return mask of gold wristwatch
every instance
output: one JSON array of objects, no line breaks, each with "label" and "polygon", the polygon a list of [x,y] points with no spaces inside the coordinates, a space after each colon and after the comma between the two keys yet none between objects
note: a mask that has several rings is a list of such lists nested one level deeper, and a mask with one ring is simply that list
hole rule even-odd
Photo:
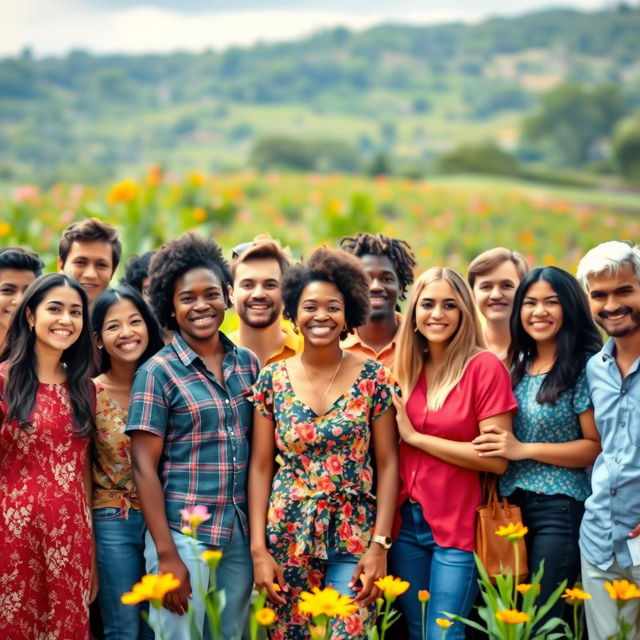
[{"label": "gold wristwatch", "polygon": [[372,542],[378,543],[380,545],[386,550],[390,549],[392,545],[392,538],[388,536],[374,535],[372,537]]}]

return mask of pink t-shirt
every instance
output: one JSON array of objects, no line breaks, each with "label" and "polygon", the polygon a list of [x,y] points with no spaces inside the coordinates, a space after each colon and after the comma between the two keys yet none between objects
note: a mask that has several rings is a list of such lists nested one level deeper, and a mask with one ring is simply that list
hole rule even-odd
[{"label": "pink t-shirt", "polygon": [[[472,552],[475,548],[475,519],[481,496],[479,472],[448,463],[402,441],[400,448],[400,487],[399,505],[410,499],[419,503],[437,544],[442,547],[452,547]],[[423,372],[406,402],[407,414],[415,429],[421,433],[468,443],[479,434],[478,422],[489,417],[516,410],[517,406],[508,372],[497,356],[485,350],[470,361],[460,381],[450,393],[439,411],[427,410],[426,380]],[[400,525],[400,514],[396,519],[396,533]]]}]

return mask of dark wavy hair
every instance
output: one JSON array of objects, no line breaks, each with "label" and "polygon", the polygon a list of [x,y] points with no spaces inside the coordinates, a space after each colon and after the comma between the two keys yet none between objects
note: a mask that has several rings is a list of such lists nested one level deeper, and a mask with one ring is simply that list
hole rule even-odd
[{"label": "dark wavy hair", "polygon": [[0,269],[12,269],[22,271],[33,271],[35,278],[41,275],[44,264],[37,254],[27,249],[20,247],[5,247],[0,250]]},{"label": "dark wavy hair", "polygon": [[35,331],[31,330],[27,318],[27,308],[33,315],[48,291],[54,287],[65,286],[71,287],[79,294],[82,304],[83,325],[77,340],[62,353],[61,361],[65,366],[68,389],[72,407],[76,436],[85,438],[90,436],[95,430],[92,383],[90,377],[96,366],[96,352],[90,329],[88,299],[84,289],[74,280],[63,274],[53,273],[40,276],[29,285],[22,301],[15,314],[7,335],[6,346],[0,357],[0,362],[7,362],[5,388],[5,399],[8,405],[7,420],[16,420],[22,427],[30,426],[29,418],[34,408],[39,381],[37,373],[37,357],[35,351]]},{"label": "dark wavy hair", "polygon": [[601,336],[592,318],[585,293],[572,275],[557,267],[549,266],[534,269],[526,275],[517,288],[510,320],[511,340],[509,355],[512,383],[514,387],[521,381],[525,373],[537,354],[536,342],[524,329],[521,319],[521,308],[528,290],[534,283],[542,280],[547,281],[558,297],[563,311],[563,320],[562,325],[556,337],[556,358],[553,367],[546,376],[538,392],[536,399],[538,403],[554,403],[563,392],[574,386],[589,357],[601,349],[602,345]]},{"label": "dark wavy hair", "polygon": [[[138,291],[126,284],[122,284],[115,288],[109,288],[98,297],[94,304],[91,315],[92,330],[96,338],[101,335],[104,321],[108,311],[113,305],[122,300],[129,300],[140,314],[146,326],[148,335],[148,344],[137,365],[142,364],[164,346],[159,327],[148,306]],[[99,373],[103,373],[111,369],[111,359],[105,348],[101,348],[100,355]]]},{"label": "dark wavy hair", "polygon": [[162,326],[172,330],[178,329],[175,319],[171,315],[174,310],[173,299],[175,282],[185,273],[196,268],[205,268],[211,270],[219,279],[222,286],[224,299],[228,309],[229,303],[228,288],[233,283],[228,263],[224,258],[221,250],[215,241],[203,237],[193,232],[188,232],[179,238],[168,242],[161,247],[152,258],[149,268],[151,304],[158,320]]},{"label": "dark wavy hair", "polygon": [[140,256],[135,256],[131,257],[125,266],[125,275],[121,280],[121,284],[127,284],[142,294],[143,284],[143,280],[148,276],[150,262],[156,251],[152,250],[146,252]]},{"label": "dark wavy hair", "polygon": [[305,287],[312,282],[321,281],[334,284],[343,296],[345,304],[345,318],[347,329],[340,334],[341,341],[357,327],[363,325],[369,317],[370,309],[368,278],[358,259],[344,251],[324,247],[315,251],[305,263],[292,266],[284,277],[282,291],[285,318],[295,322],[300,297]]},{"label": "dark wavy hair", "polygon": [[406,241],[389,237],[383,234],[361,233],[354,237],[343,237],[340,242],[341,249],[358,257],[366,255],[385,256],[391,261],[399,281],[400,287],[399,299],[404,301],[408,287],[414,282],[414,269],[416,265],[415,256],[410,246]]}]

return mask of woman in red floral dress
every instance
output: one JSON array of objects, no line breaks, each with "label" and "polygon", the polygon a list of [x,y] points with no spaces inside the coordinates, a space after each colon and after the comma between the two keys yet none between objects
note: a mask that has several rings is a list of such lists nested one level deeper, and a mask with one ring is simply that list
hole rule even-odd
[{"label": "woman in red floral dress", "polygon": [[49,274],[40,277],[30,285],[9,329],[5,349],[0,358],[0,624],[3,640],[83,640],[88,638],[88,603],[94,594],[90,510],[90,466],[88,460],[88,445],[94,429],[94,389],[89,377],[94,362],[86,295],[78,283],[61,274]]}]

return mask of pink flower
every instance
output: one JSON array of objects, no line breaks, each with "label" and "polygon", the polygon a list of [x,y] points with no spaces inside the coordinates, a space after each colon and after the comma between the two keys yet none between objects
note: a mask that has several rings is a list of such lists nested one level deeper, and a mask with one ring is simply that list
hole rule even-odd
[{"label": "pink flower", "polygon": [[211,517],[211,515],[208,511],[206,506],[202,505],[196,505],[192,507],[180,510],[181,516],[183,520],[189,523],[191,527],[196,528]]},{"label": "pink flower", "polygon": [[302,441],[307,442],[311,442],[315,439],[316,433],[315,428],[312,424],[307,422],[303,422],[295,426],[294,431]]},{"label": "pink flower", "polygon": [[357,637],[363,635],[363,625],[360,617],[357,613],[345,619],[345,630],[350,636]]},{"label": "pink flower", "polygon": [[365,549],[365,545],[364,545],[363,541],[358,538],[354,537],[350,537],[347,541],[347,551],[351,554],[359,554],[364,553]]},{"label": "pink flower", "polygon": [[374,381],[369,378],[361,381],[358,385],[359,390],[361,391],[364,396],[369,396],[373,395],[376,386]]},{"label": "pink flower", "polygon": [[336,490],[336,486],[328,476],[323,475],[318,478],[317,487],[326,493],[331,493]]},{"label": "pink flower", "polygon": [[332,475],[339,475],[342,473],[343,465],[341,458],[336,454],[330,456],[324,461],[323,465],[328,472]]},{"label": "pink flower", "polygon": [[346,540],[350,538],[352,534],[352,529],[350,524],[344,519],[338,529],[338,535],[341,540]]}]

